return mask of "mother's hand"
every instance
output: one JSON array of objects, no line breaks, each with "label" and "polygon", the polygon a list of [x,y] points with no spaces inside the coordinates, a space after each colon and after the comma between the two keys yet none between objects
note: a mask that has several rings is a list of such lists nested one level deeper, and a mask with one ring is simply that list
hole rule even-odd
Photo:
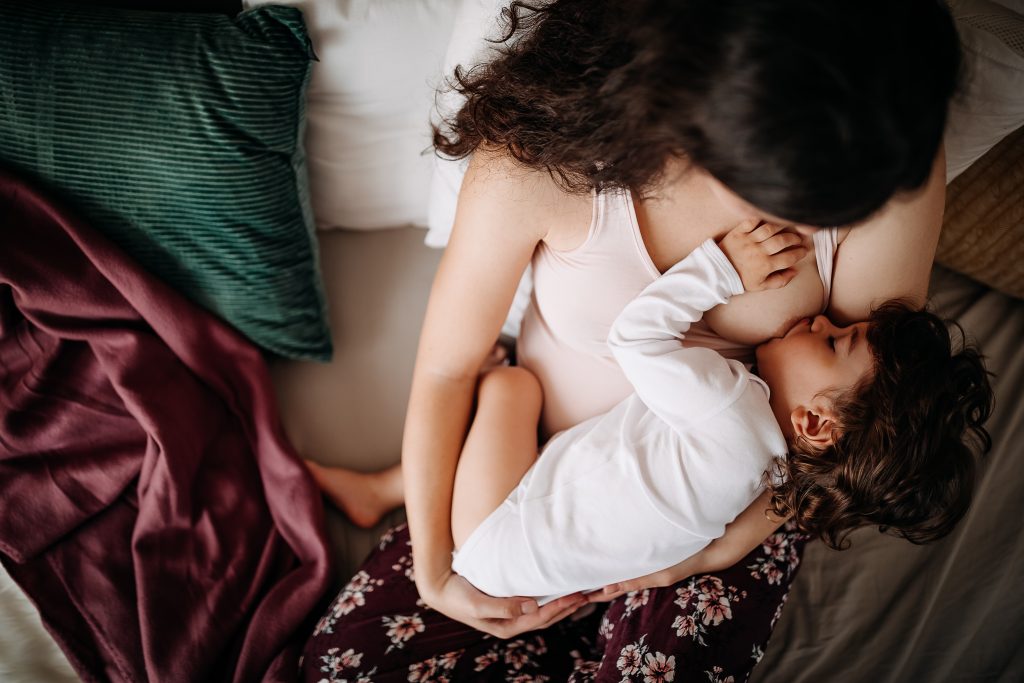
[{"label": "mother's hand", "polygon": [[497,598],[489,596],[477,589],[464,578],[453,572],[448,572],[434,589],[420,589],[422,599],[432,608],[457,621],[499,638],[510,638],[525,632],[545,628],[568,616],[588,602],[587,598],[579,593],[565,596],[539,607],[534,599],[521,597]]}]

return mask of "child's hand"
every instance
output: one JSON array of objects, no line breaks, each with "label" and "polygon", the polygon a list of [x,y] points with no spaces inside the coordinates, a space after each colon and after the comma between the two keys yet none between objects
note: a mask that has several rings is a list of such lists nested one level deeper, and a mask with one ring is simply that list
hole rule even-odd
[{"label": "child's hand", "polygon": [[615,583],[585,594],[588,602],[608,602],[630,592],[671,586],[691,576],[725,569],[726,566],[711,568],[704,563],[704,554],[700,552],[675,565],[632,580]]},{"label": "child's hand", "polygon": [[751,219],[740,223],[717,243],[739,274],[746,291],[757,291],[780,288],[787,285],[796,275],[794,265],[803,259],[807,252],[800,235],[789,230],[784,226]]}]

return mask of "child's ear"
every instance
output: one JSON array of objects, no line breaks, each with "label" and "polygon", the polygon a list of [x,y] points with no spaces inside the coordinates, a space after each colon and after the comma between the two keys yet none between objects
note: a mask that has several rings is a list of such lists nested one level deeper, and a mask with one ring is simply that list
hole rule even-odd
[{"label": "child's ear", "polygon": [[834,418],[830,410],[824,406],[810,406],[800,405],[791,414],[791,420],[794,430],[794,434],[810,444],[818,450],[824,450],[834,443],[833,434]]}]

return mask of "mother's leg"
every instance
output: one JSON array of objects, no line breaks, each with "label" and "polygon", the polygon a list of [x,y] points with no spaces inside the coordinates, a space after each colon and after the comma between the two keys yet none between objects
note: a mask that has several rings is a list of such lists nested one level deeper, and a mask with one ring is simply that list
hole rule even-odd
[{"label": "mother's leg", "polygon": [[418,596],[413,578],[412,550],[407,528],[403,525],[386,533],[377,547],[320,620],[305,647],[302,668],[303,680],[309,683],[407,681],[565,681],[580,662],[596,658],[596,617],[576,622],[567,619],[545,630],[527,633],[508,640],[498,640],[427,607]]},{"label": "mother's leg", "polygon": [[670,587],[630,593],[612,602],[601,621],[599,646],[604,650],[595,679],[580,678],[575,680],[620,681],[707,681],[714,683],[731,680],[737,683],[747,680],[754,666],[762,656],[796,573],[807,537],[786,526],[768,538],[739,563],[721,572],[689,578]]}]

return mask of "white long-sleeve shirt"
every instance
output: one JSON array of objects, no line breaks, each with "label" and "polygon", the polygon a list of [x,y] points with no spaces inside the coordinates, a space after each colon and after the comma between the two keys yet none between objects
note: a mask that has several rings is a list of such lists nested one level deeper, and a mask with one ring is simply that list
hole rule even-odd
[{"label": "white long-sleeve shirt", "polygon": [[509,497],[474,531],[454,556],[453,569],[490,596],[535,596],[541,603],[580,590],[590,590],[667,568],[702,550],[764,490],[764,474],[774,456],[786,454],[786,442],[769,406],[767,386],[740,363],[709,349],[682,345],[687,329],[708,310],[744,290],[738,273],[713,241],[707,241],[641,292],[620,314],[612,326],[608,345],[636,392],[608,412],[555,435]]}]

